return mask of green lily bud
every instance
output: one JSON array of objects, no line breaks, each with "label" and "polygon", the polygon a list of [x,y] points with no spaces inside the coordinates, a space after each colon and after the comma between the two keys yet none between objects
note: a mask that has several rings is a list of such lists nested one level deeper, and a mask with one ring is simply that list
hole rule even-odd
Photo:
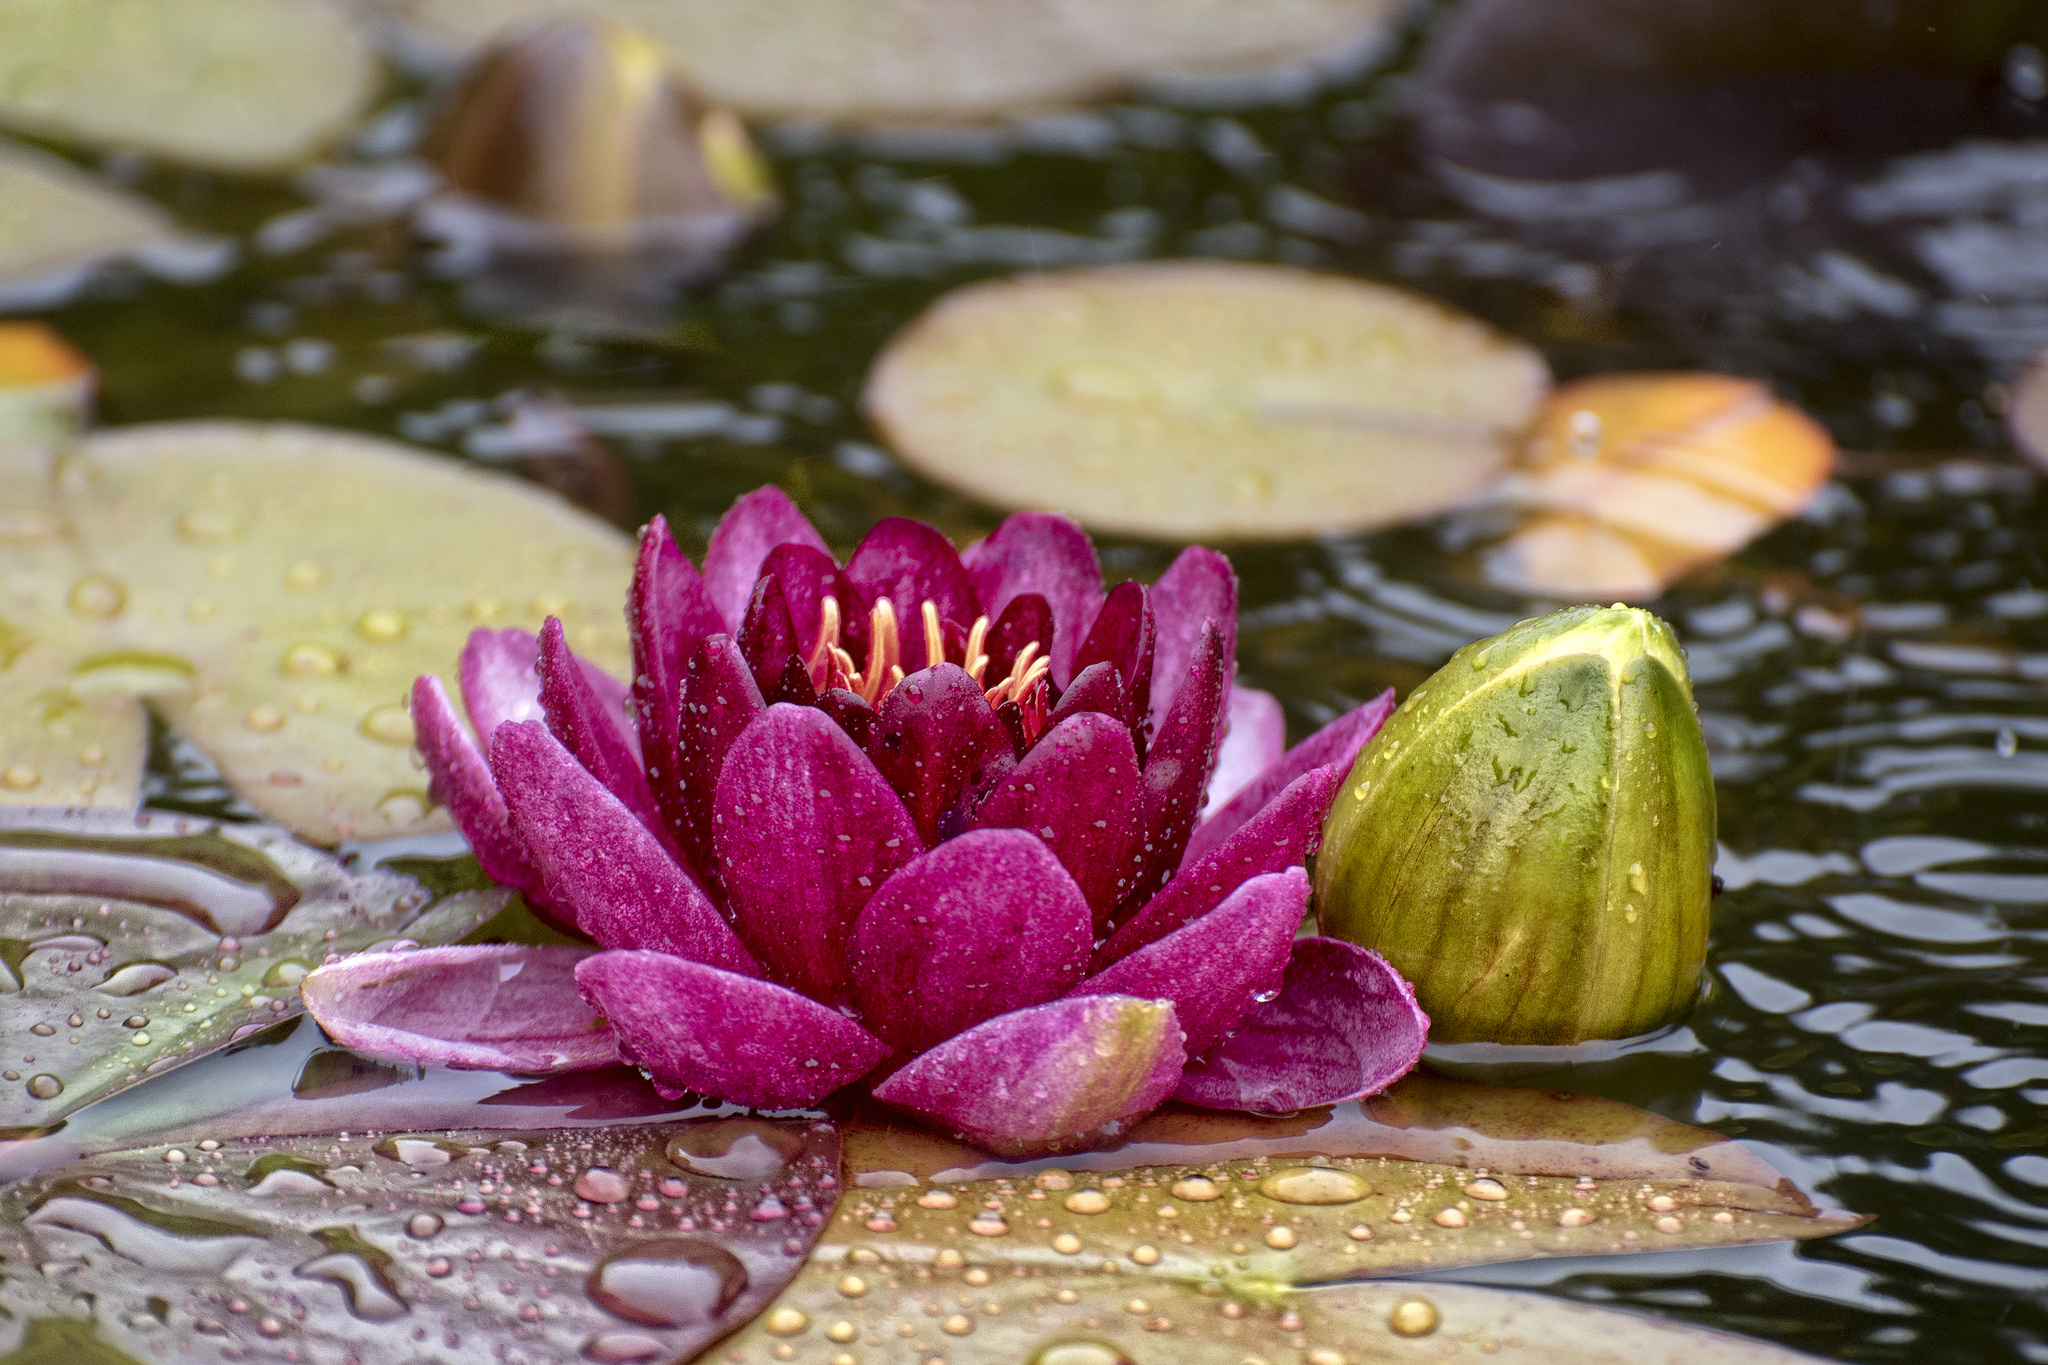
[{"label": "green lily bud", "polygon": [[1377,950],[1415,986],[1435,1040],[1554,1045],[1633,1036],[1679,1020],[1695,1002],[1705,954],[1715,842],[1714,790],[1684,660],[1670,628],[1646,611],[1620,607],[1564,609],[1466,647],[1407,698],[1376,740],[1363,750],[1332,806],[1314,876],[1322,931]]}]

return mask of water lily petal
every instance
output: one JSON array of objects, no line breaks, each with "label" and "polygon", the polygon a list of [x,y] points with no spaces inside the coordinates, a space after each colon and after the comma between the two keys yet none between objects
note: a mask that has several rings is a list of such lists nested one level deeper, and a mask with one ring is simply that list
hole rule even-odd
[{"label": "water lily petal", "polygon": [[1074,661],[1076,671],[1084,671],[1097,662],[1113,662],[1131,713],[1124,718],[1134,724],[1147,713],[1150,702],[1155,656],[1155,624],[1145,588],[1134,581],[1125,581],[1110,592]]},{"label": "water lily petal", "polygon": [[439,678],[428,674],[415,680],[411,698],[415,743],[430,772],[434,798],[447,808],[470,846],[485,874],[495,881],[525,892],[538,889],[538,877],[521,842],[510,828],[508,812],[483,754],[460,722]]},{"label": "water lily petal", "polygon": [[648,1071],[659,1090],[669,1097],[689,1091],[763,1109],[806,1107],[865,1074],[887,1055],[888,1047],[841,1013],[782,987],[655,951],[614,951],[585,959],[575,973],[585,999],[606,1017],[617,1036],[619,1057]]},{"label": "water lily petal", "polygon": [[963,556],[985,611],[998,621],[1014,600],[1025,594],[1039,594],[1050,604],[1055,630],[1050,640],[1040,639],[1041,647],[1051,652],[1054,685],[1064,687],[1077,671],[1072,663],[1103,602],[1100,562],[1086,533],[1071,518],[1053,513],[1021,512],[1006,518],[989,537],[974,546]]},{"label": "water lily petal", "polygon": [[757,716],[730,746],[713,800],[714,851],[742,936],[773,978],[819,1000],[836,1001],[845,996],[847,947],[859,912],[889,875],[924,849],[908,812],[875,766],[831,719],[815,708],[777,704]]},{"label": "water lily petal", "polygon": [[893,689],[877,709],[868,751],[875,765],[903,801],[927,846],[941,838],[941,819],[954,811],[961,797],[994,760],[1012,756],[1011,739],[986,702],[981,686],[959,666],[950,663],[912,673]]},{"label": "water lily petal", "polygon": [[605,704],[568,648],[560,621],[550,616],[540,634],[541,698],[548,728],[571,754],[665,844],[673,838],[654,800],[628,727],[621,724],[615,712]]},{"label": "water lily petal", "polygon": [[1155,682],[1151,696],[1151,721],[1155,731],[1163,727],[1170,708],[1200,650],[1203,623],[1214,622],[1223,634],[1223,654],[1226,659],[1235,659],[1237,608],[1237,582],[1229,561],[1223,555],[1198,545],[1185,548],[1150,590],[1157,631]]},{"label": "water lily petal", "polygon": [[1190,1057],[1199,1058],[1242,1024],[1258,1003],[1280,988],[1293,941],[1307,908],[1309,881],[1303,868],[1295,867],[1249,879],[1209,913],[1125,957],[1079,984],[1072,994],[1116,994],[1172,1000],[1184,1034],[1184,1047]]},{"label": "water lily petal", "polygon": [[[1056,728],[1069,717],[1086,712],[1101,713],[1118,719],[1129,725],[1131,710],[1127,695],[1113,663],[1103,661],[1089,666],[1081,671],[1063,693],[1049,716],[1048,728]],[[1141,732],[1133,730],[1134,746]]]},{"label": "water lily petal", "polygon": [[1212,816],[1235,796],[1279,760],[1285,752],[1285,718],[1277,698],[1263,691],[1232,685],[1227,704],[1227,722],[1216,765],[1205,794],[1204,811]]},{"label": "water lily petal", "polygon": [[769,484],[740,497],[721,519],[710,538],[703,563],[703,576],[710,596],[728,630],[738,630],[766,557],[780,544],[799,543],[829,553],[828,545],[784,491]]},{"label": "water lily petal", "polygon": [[471,633],[460,657],[459,679],[465,707],[481,743],[487,747],[491,734],[502,722],[543,719],[538,671],[539,643],[532,633],[515,627],[498,630],[480,627]]},{"label": "water lily petal", "polygon": [[572,914],[579,930],[603,946],[652,948],[708,962],[724,969],[753,975],[758,970],[734,933],[699,886],[675,863],[656,838],[540,724],[524,722],[501,728],[492,743],[492,767],[510,812],[513,829],[530,852],[548,900]]},{"label": "water lily petal", "polygon": [[788,671],[792,659],[802,668],[800,639],[787,604],[786,594],[778,579],[764,575],[754,587],[736,640],[757,687],[767,702],[787,701],[806,706],[816,697],[807,671],[795,695],[783,695],[795,680]]},{"label": "water lily petal", "polygon": [[860,594],[829,554],[808,545],[791,543],[776,547],[762,564],[762,575],[773,577],[781,586],[793,632],[795,651],[808,662],[818,644],[824,602],[829,596],[838,603],[841,643],[855,659],[864,659],[868,632],[865,605]]},{"label": "water lily petal", "polygon": [[683,844],[686,854],[707,886],[721,888],[713,845],[713,802],[718,776],[733,741],[766,706],[733,638],[722,634],[707,639],[690,658],[685,669],[679,730],[680,771],[675,786],[686,821]]},{"label": "water lily petal", "polygon": [[1191,866],[1186,866],[1134,917],[1122,925],[1096,953],[1097,966],[1117,960],[1207,914],[1249,878],[1299,866],[1320,847],[1324,818],[1345,771],[1333,765],[1303,775],[1231,838]]},{"label": "water lily petal", "polygon": [[1414,1067],[1428,1039],[1429,1017],[1416,1005],[1413,988],[1376,953],[1336,939],[1318,937],[1295,941],[1279,997],[1255,1011],[1242,1028],[1205,1060],[1191,1065],[1175,1094],[1181,1100],[1207,1108],[1286,1112],[1354,1100],[1382,1090]]},{"label": "water lily petal", "polygon": [[673,840],[680,846],[686,821],[677,786],[681,688],[685,664],[707,637],[725,628],[699,575],[676,545],[664,518],[657,515],[643,529],[626,611],[633,656],[633,723],[639,739],[649,785]]},{"label": "water lily petal", "polygon": [[1195,829],[1182,860],[1184,868],[1200,860],[1234,836],[1238,830],[1305,773],[1321,767],[1335,766],[1340,774],[1348,773],[1360,750],[1376,735],[1394,708],[1394,692],[1390,690],[1323,727],[1287,753],[1243,789]]},{"label": "water lily petal", "polygon": [[923,664],[927,659],[921,603],[933,601],[941,619],[969,625],[981,614],[980,600],[953,544],[941,533],[927,524],[894,516],[880,521],[863,539],[846,564],[846,575],[860,590],[867,605],[885,596],[891,600],[898,618],[901,655],[908,668]]},{"label": "water lily petal", "polygon": [[1042,657],[1057,641],[1054,613],[1046,598],[1039,593],[1023,593],[1013,597],[995,619],[983,646],[990,662],[984,677],[992,685],[999,679],[1010,674],[1018,657],[1026,646],[1036,643],[1039,647],[1037,657]]},{"label": "water lily petal", "polygon": [[618,1059],[611,1033],[577,993],[576,966],[596,950],[570,946],[476,945],[359,954],[315,969],[299,985],[307,1007],[335,1042],[372,1057],[453,1068],[526,1072],[567,1071],[614,1065]]},{"label": "water lily petal", "polygon": [[910,1111],[1003,1155],[1093,1147],[1160,1103],[1173,1089],[1186,1060],[1172,1004],[1120,995],[1074,996],[995,1017],[915,1058],[874,1089],[876,1099]]},{"label": "water lily petal", "polygon": [[818,695],[816,706],[835,721],[846,732],[856,745],[865,751],[870,747],[877,719],[876,711],[860,696],[844,688],[835,687],[826,689]]},{"label": "water lily petal", "polygon": [[1146,866],[1136,893],[1144,897],[1157,889],[1180,863],[1216,760],[1224,704],[1232,667],[1221,628],[1212,621],[1203,623],[1201,645],[1145,761]]},{"label": "water lily petal", "polygon": [[1010,827],[1031,831],[1060,859],[1092,909],[1095,929],[1106,928],[1111,912],[1130,894],[1141,868],[1142,818],[1142,781],[1128,729],[1116,716],[1085,712],[1055,725],[975,807],[968,822],[974,828]]},{"label": "water lily petal", "polygon": [[851,958],[853,995],[864,1025],[880,1038],[918,1053],[994,1016],[1057,998],[1080,979],[1093,939],[1090,911],[1073,879],[1039,839],[1019,829],[993,829],[968,833],[934,848],[897,871],[866,904],[856,925]]}]

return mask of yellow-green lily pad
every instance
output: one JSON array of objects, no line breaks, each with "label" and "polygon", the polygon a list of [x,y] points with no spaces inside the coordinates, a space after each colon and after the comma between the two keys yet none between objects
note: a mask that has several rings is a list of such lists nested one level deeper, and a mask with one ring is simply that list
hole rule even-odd
[{"label": "yellow-green lily pad", "polygon": [[8,0],[0,52],[0,123],[22,131],[103,147],[136,150],[230,171],[263,171],[293,164],[321,149],[352,124],[376,89],[379,71],[366,38],[338,7],[320,0]]},{"label": "yellow-green lily pad", "polygon": [[399,19],[416,41],[445,52],[469,52],[516,24],[558,14],[601,14],[661,41],[686,77],[713,100],[750,116],[898,123],[988,118],[1103,98],[1152,76],[1213,75],[1342,57],[1368,47],[1406,5],[1400,0],[1120,0],[1021,5],[999,0],[880,0],[854,5],[835,0],[548,0],[370,0],[376,10]]},{"label": "yellow-green lily pad", "polygon": [[1630,1365],[1681,1360],[1688,1365],[1818,1365],[1817,1358],[1766,1342],[1543,1295],[1471,1285],[1386,1281],[1260,1291],[1092,1272],[1094,1267],[1009,1267],[997,1247],[961,1247],[952,1262],[914,1268],[881,1260],[851,1265],[818,1254],[768,1310],[723,1345],[720,1359],[733,1365],[856,1360],[864,1365],[924,1365],[933,1360],[1005,1361],[1026,1365],[1125,1365],[1156,1360],[1201,1365],[1302,1361],[1309,1365],[1379,1365],[1440,1360],[1469,1349],[1480,1359],[1511,1365]]},{"label": "yellow-green lily pad", "polygon": [[98,648],[69,661],[69,690],[78,697],[146,693],[168,723],[212,759],[239,794],[265,815],[315,843],[421,834],[447,829],[414,752],[406,696],[417,674],[452,674],[467,634],[478,625],[538,627],[547,614],[561,617],[578,652],[619,673],[629,657],[620,607],[630,575],[631,543],[620,532],[538,489],[386,442],[301,426],[192,422],[139,427],[93,434],[65,450],[54,467],[55,497],[97,584]]},{"label": "yellow-green lily pad", "polygon": [[[0,137],[0,296],[58,289],[94,264],[168,241],[177,233],[171,217],[153,204],[49,154]],[[6,88],[5,68],[13,45],[11,9],[6,42],[0,42],[0,89]]]},{"label": "yellow-green lily pad", "polygon": [[[47,474],[51,456],[44,446],[11,442],[0,436],[0,807],[30,806],[135,808],[147,755],[147,723],[140,703],[131,695],[80,697],[70,687],[70,666],[99,645],[93,613],[105,603],[106,586],[90,574],[57,508]],[[45,412],[18,412],[23,424],[44,433],[51,422]],[[0,388],[0,405],[15,390]]]},{"label": "yellow-green lily pad", "polygon": [[216,824],[180,817],[109,812],[0,812],[0,1032],[10,1048],[0,1075],[0,1136],[21,1136],[47,1128],[78,1108],[301,1012],[298,982],[330,952],[358,951],[387,940],[453,941],[503,908],[509,893],[497,888],[456,892],[436,900],[413,879],[388,871],[350,872],[331,856],[305,847],[274,826]]},{"label": "yellow-green lily pad", "polygon": [[1364,530],[1433,514],[1483,491],[1506,468],[1511,440],[1536,412],[1549,380],[1541,355],[1468,316],[1412,294],[1351,279],[1264,265],[1176,262],[1031,275],[968,286],[943,297],[890,342],[867,378],[866,412],[905,462],[937,480],[1002,507],[1062,509],[1095,529],[1173,539],[1278,539]]}]

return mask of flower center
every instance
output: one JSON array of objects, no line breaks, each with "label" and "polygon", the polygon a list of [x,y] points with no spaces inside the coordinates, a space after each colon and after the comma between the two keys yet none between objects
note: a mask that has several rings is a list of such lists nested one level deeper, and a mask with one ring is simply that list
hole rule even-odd
[{"label": "flower center", "polygon": [[[868,656],[865,669],[858,668],[850,652],[842,645],[842,622],[838,600],[829,595],[823,599],[818,639],[806,663],[814,686],[821,690],[837,686],[858,695],[871,706],[878,706],[905,676],[899,622],[892,600],[881,597],[871,607]],[[1013,700],[1040,725],[1027,727],[1031,732],[1043,726],[1050,663],[1035,640],[1020,649],[1008,673],[984,690],[992,710]],[[992,625],[985,614],[970,627],[959,663],[978,685],[984,685],[991,658],[983,651]],[[925,657],[918,667],[929,668],[947,662],[943,626],[935,603],[927,599],[921,605]]]}]

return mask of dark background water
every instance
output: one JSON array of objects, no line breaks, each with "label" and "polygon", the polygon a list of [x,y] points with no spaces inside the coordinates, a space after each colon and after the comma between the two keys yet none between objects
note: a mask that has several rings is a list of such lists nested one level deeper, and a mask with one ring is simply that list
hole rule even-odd
[{"label": "dark background water", "polygon": [[[1017,269],[1186,255],[1265,260],[1357,273],[1457,302],[1543,350],[1560,376],[1617,368],[1709,367],[1761,377],[1823,419],[1851,455],[1812,513],[1655,604],[1683,631],[1720,784],[1725,894],[1715,908],[1715,988],[1685,1033],[1545,1083],[1615,1095],[1745,1139],[1823,1201],[1879,1216],[1852,1236],[1788,1246],[1499,1267],[1463,1275],[1731,1327],[1839,1358],[1906,1362],[2048,1361],[2048,511],[1998,421],[2015,366],[2048,338],[2048,159],[2044,13],[2037,3],[1540,3],[1427,7],[1368,69],[1313,93],[1224,108],[1153,98],[962,137],[766,133],[788,212],[724,277],[631,337],[485,321],[399,218],[346,220],[333,194],[116,160],[110,168],[196,225],[243,243],[239,265],[204,287],[114,277],[51,317],[103,367],[105,422],[205,416],[288,417],[391,434],[464,458],[492,459],[515,402],[551,390],[578,407],[605,452],[526,468],[626,525],[663,511],[693,551],[734,495],[768,480],[788,488],[841,547],[880,516],[909,512],[970,538],[998,515],[907,473],[874,443],[855,402],[867,363],[894,330],[948,287]],[[1533,609],[1475,585],[1453,524],[1313,544],[1243,549],[1242,680],[1280,695],[1296,735],[1385,686],[1412,687],[1456,647]],[[373,172],[403,152],[420,88],[402,87],[347,162]],[[161,745],[152,786],[159,804],[208,806],[208,780]],[[1113,574],[1155,574],[1173,547],[1107,542]]]}]

